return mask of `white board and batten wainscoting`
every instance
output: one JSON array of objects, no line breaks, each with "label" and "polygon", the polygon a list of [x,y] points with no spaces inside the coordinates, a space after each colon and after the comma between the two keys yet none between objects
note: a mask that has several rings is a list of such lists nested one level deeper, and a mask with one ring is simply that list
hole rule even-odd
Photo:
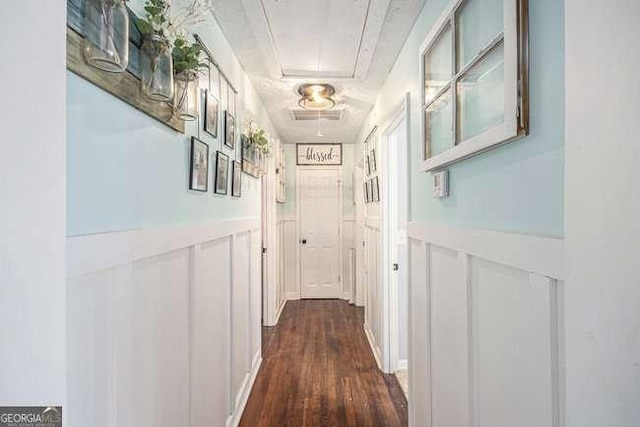
[{"label": "white board and batten wainscoting", "polygon": [[411,223],[408,228],[410,265],[410,346],[409,351],[410,425],[416,427],[470,426],[477,427],[561,427],[564,416],[563,332],[564,240],[462,228]]},{"label": "white board and batten wainscoting", "polygon": [[68,261],[68,399],[67,410],[69,427],[201,427],[237,425],[261,362],[260,218],[100,234],[68,238]]}]

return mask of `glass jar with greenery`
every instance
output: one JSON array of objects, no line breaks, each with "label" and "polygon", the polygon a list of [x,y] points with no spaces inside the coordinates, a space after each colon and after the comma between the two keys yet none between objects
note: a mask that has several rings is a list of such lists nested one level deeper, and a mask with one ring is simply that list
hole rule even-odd
[{"label": "glass jar with greenery", "polygon": [[145,7],[146,17],[137,19],[136,24],[143,37],[143,41],[140,51],[140,66],[142,90],[145,95],[157,101],[171,101],[174,89],[172,51],[170,37],[169,9],[170,5],[170,0],[147,0]]},{"label": "glass jar with greenery", "polygon": [[116,73],[125,71],[128,65],[129,57],[129,16],[125,0],[86,0],[84,25],[85,31],[85,38],[83,44],[83,52],[86,62],[93,67],[106,71]]},{"label": "glass jar with greenery", "polygon": [[175,115],[182,120],[189,121],[196,120],[198,116],[198,79],[200,69],[206,65],[200,62],[200,55],[203,48],[196,42],[190,43],[183,34],[176,38],[172,52],[175,77],[174,101],[173,106]]}]

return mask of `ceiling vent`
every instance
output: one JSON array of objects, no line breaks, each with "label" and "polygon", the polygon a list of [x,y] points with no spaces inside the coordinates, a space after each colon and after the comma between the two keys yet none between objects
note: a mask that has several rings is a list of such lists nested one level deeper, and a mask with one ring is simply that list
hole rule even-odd
[{"label": "ceiling vent", "polygon": [[291,110],[292,119],[297,122],[314,121],[321,119],[332,121],[340,121],[342,118],[342,110],[336,110],[334,109],[330,110],[316,111],[299,109],[297,110]]}]

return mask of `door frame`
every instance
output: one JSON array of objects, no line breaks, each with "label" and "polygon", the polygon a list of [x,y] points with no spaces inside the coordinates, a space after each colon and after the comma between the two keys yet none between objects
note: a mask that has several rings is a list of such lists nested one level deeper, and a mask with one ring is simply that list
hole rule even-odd
[{"label": "door frame", "polygon": [[[337,171],[338,181],[339,226],[339,237],[338,241],[339,247],[339,280],[341,291],[339,298],[342,299],[344,294],[343,241],[343,181],[344,183],[342,166],[296,166],[296,183],[300,184],[300,175],[302,171],[319,170],[333,170]],[[297,240],[296,261],[297,293],[300,300],[302,297],[301,241],[301,218],[300,214],[301,198],[302,191],[299,184],[296,189],[296,224]]]},{"label": "door frame", "polygon": [[276,193],[275,162],[274,157],[267,157],[267,169],[262,175],[258,182],[261,189],[261,249],[262,271],[261,277],[262,281],[262,326],[276,326],[282,307],[278,307],[277,276],[277,210],[275,197]]},{"label": "door frame", "polygon": [[[395,156],[395,164],[390,163],[388,140],[393,131],[404,124],[406,149],[409,150],[410,128],[410,93],[406,92],[400,104],[389,114],[389,120],[382,133],[380,142],[381,185],[381,201],[382,255],[383,301],[383,335],[384,339],[383,370],[388,373],[395,373],[398,369],[400,347],[399,340],[399,302],[398,271],[393,270],[392,245],[397,249],[400,244],[402,236],[398,229],[397,224],[391,224],[389,211],[391,207],[388,196],[389,188],[390,174],[395,174],[395,182],[397,183],[401,171],[407,171],[409,166],[408,159]],[[400,266],[400,268],[408,268],[408,266]],[[397,213],[395,219],[400,218]]]}]

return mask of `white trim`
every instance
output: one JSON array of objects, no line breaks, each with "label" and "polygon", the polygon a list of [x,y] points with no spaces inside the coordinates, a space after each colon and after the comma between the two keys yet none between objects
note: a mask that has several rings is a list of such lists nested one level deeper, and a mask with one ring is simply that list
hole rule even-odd
[{"label": "white trim", "polygon": [[261,351],[258,351],[254,358],[251,371],[243,385],[242,390],[237,399],[237,406],[231,415],[227,420],[226,427],[237,427],[239,424],[254,384],[261,367],[262,361]]},{"label": "white trim", "polygon": [[406,359],[399,359],[397,365],[397,371],[408,371],[408,360]]},{"label": "white trim", "polygon": [[275,316],[275,321],[274,325],[277,325],[280,319],[280,318],[285,306],[286,306],[287,300],[286,298],[283,298],[283,300],[280,306],[277,310]]},{"label": "white trim", "polygon": [[382,360],[381,356],[378,351],[378,347],[375,344],[375,340],[372,332],[368,323],[364,323],[364,332],[370,347],[375,360],[379,369],[384,372],[383,367]]},{"label": "white trim", "polygon": [[563,280],[565,276],[564,265],[564,239],[509,233],[452,226],[432,225],[414,222],[407,225],[407,232],[409,238],[445,247],[489,260],[546,276]]},{"label": "white trim", "polygon": [[67,277],[72,278],[93,272],[188,247],[204,242],[215,240],[239,233],[260,230],[260,218],[224,221],[210,221],[196,224],[171,226],[105,233],[67,238]]},{"label": "white trim", "polygon": [[371,228],[376,230],[380,230],[382,222],[380,217],[374,217],[368,216],[366,217],[365,218],[365,227]]},{"label": "white trim", "polygon": [[285,298],[285,300],[299,300],[300,298],[300,297],[299,293],[295,292],[286,292],[284,296]]},{"label": "white trim", "polygon": [[[400,172],[408,167],[406,159],[401,159],[397,154],[401,146],[389,147],[388,142],[389,135],[397,129],[404,125],[405,140],[401,143],[408,144],[410,136],[410,129],[408,120],[410,108],[410,93],[407,92],[391,117],[381,136],[379,149],[380,153],[381,197],[381,220],[382,236],[381,267],[383,308],[381,323],[383,327],[382,333],[383,339],[383,353],[384,371],[388,373],[396,372],[400,353],[399,334],[399,273],[392,269],[392,263],[397,262],[399,237],[399,231],[397,225],[399,218],[397,205],[402,199],[398,191],[389,188],[392,176],[397,185],[399,181]],[[397,199],[390,203],[389,196],[393,190]]]}]

